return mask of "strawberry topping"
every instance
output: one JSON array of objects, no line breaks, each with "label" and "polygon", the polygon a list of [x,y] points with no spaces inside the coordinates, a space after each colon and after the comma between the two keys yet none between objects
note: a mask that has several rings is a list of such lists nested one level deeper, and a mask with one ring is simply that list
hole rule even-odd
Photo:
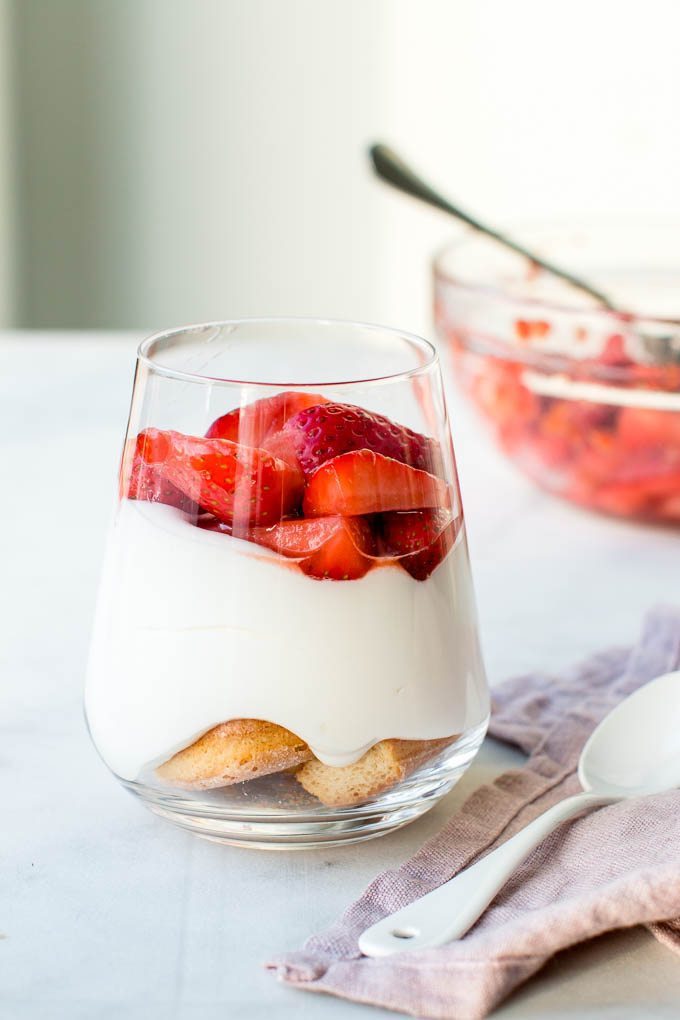
[{"label": "strawberry topping", "polygon": [[267,547],[284,556],[298,560],[300,568],[308,575],[319,579],[350,580],[362,578],[373,565],[372,556],[375,544],[370,525],[361,518],[335,517],[283,521],[271,528],[253,528],[249,536],[252,541]]},{"label": "strawberry topping", "polygon": [[279,431],[287,420],[308,407],[321,405],[326,402],[320,395],[294,391],[286,391],[253,402],[242,407],[235,408],[214,421],[206,433],[206,437],[226,439],[244,446],[259,448],[270,434]]},{"label": "strawberry topping", "polygon": [[384,514],[381,521],[382,529],[382,547],[386,554],[398,558],[402,567],[417,580],[425,580],[442,561],[453,546],[461,525],[461,517],[453,519],[449,511],[440,509],[428,509],[416,511],[394,512]]},{"label": "strawberry topping", "polygon": [[123,485],[130,456],[132,460],[126,494],[129,499],[163,503],[177,508],[188,514],[195,515],[199,512],[198,505],[164,477],[155,466],[145,463],[137,451],[134,442],[129,444],[124,456],[121,477]]},{"label": "strawberry topping", "polygon": [[264,446],[276,456],[289,461],[296,459],[307,477],[324,463],[345,453],[358,450],[369,450],[432,474],[442,474],[441,451],[436,441],[400,425],[381,415],[372,413],[350,404],[338,403],[317,404],[299,411],[288,419],[278,433],[271,433]]},{"label": "strawberry topping", "polygon": [[155,469],[159,476],[220,521],[232,525],[235,533],[241,533],[252,524],[277,523],[282,517],[297,510],[302,492],[302,480],[299,471],[258,449],[244,447],[225,439],[208,439],[190,436],[178,432],[147,429],[137,436],[136,454],[145,464]]},{"label": "strawberry topping", "polygon": [[340,455],[324,463],[308,480],[303,505],[305,516],[343,515],[353,516],[397,510],[408,510],[450,506],[450,493],[447,485],[442,479],[370,450],[364,449]]},{"label": "strawberry topping", "polygon": [[620,410],[618,424],[618,436],[627,450],[650,449],[658,448],[674,451],[676,463],[680,464],[680,414],[673,411],[645,408],[625,407]]},{"label": "strawberry topping", "polygon": [[442,477],[443,462],[438,442],[354,405],[329,402],[315,394],[285,391],[237,408],[213,421],[205,438],[149,427],[127,446],[122,478],[129,477],[127,493],[132,498],[166,502],[193,514],[195,526],[263,546],[294,562],[306,575],[317,579],[356,580],[377,566],[398,563],[419,581],[428,577],[453,545],[460,522],[452,520],[450,487]]}]

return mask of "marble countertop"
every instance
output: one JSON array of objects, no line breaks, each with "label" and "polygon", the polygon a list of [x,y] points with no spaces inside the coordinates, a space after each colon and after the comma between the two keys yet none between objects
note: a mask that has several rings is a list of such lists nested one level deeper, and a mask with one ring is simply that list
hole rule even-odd
[{"label": "marble countertop", "polygon": [[[196,839],[155,818],[118,786],[98,759],[85,732],[81,702],[90,623],[130,393],[136,339],[128,334],[8,333],[0,337],[0,396],[2,497],[0,627],[0,777],[3,795],[0,828],[0,1020],[106,1020],[123,1016],[128,1020],[222,1020],[226,1017],[332,1020],[397,1015],[287,988],[262,969],[262,962],[330,923],[379,870],[398,864],[440,827],[474,787],[522,759],[490,740],[458,787],[422,819],[399,832],[361,845],[310,852],[270,853],[221,847]],[[466,410],[453,398],[452,416],[487,665],[492,683],[537,665],[557,669],[606,644],[633,640],[645,610],[655,602],[680,602],[680,544],[675,531],[630,525],[590,515],[540,493],[495,453]],[[641,928],[604,937],[561,955],[493,1014],[499,1018],[676,1018],[680,1012],[680,965]]]}]

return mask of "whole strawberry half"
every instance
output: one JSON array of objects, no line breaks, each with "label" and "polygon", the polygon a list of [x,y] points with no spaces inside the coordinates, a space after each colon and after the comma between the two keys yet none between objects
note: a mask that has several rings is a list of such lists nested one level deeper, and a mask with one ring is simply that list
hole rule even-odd
[{"label": "whole strawberry half", "polygon": [[367,521],[359,518],[333,517],[283,521],[271,528],[253,528],[248,536],[250,540],[267,547],[286,557],[297,559],[302,570],[310,576],[321,579],[352,580],[363,577],[374,563],[371,557],[375,551],[375,542],[371,528]]},{"label": "whole strawberry half", "polygon": [[235,408],[214,421],[206,433],[206,438],[223,438],[246,446],[259,448],[269,435],[281,429],[288,419],[306,408],[323,404],[325,400],[320,395],[294,391],[285,391],[269,397],[262,398],[242,407]]},{"label": "whole strawberry half", "polygon": [[441,451],[436,441],[393,422],[388,418],[349,404],[328,402],[302,409],[287,420],[279,432],[270,434],[264,445],[274,454],[284,460],[296,460],[307,477],[324,463],[344,453],[362,449],[366,449],[433,474],[441,474],[442,466]]},{"label": "whole strawberry half", "polygon": [[450,493],[446,482],[431,474],[367,449],[363,449],[340,455],[324,463],[308,480],[303,502],[304,515],[309,517],[331,515],[354,516],[398,510],[408,510],[450,506]]},{"label": "whole strawberry half", "polygon": [[136,453],[146,465],[154,467],[163,479],[220,521],[232,525],[235,533],[242,534],[253,524],[272,524],[298,509],[302,492],[302,476],[298,470],[261,450],[244,447],[225,439],[208,439],[186,435],[178,432],[147,429],[137,436]]},{"label": "whole strawberry half", "polygon": [[385,513],[381,519],[382,540],[381,544],[384,554],[399,558],[400,565],[415,579],[421,581],[429,577],[445,557],[454,544],[461,525],[461,517],[453,519],[450,511],[439,509],[424,509],[426,510]]}]

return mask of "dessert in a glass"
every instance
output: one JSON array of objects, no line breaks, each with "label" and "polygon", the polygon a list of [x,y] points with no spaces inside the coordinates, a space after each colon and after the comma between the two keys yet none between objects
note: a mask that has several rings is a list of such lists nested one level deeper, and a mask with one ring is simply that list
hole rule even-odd
[{"label": "dessert in a glass", "polygon": [[435,312],[438,329],[448,348],[454,376],[471,397],[505,453],[545,488],[577,503],[610,514],[680,525],[680,246],[677,228],[633,225],[627,220],[622,229],[611,224],[521,232],[531,247],[576,271],[603,290],[626,314],[599,306],[597,302],[486,238],[470,238],[443,251],[435,261]]},{"label": "dessert in a glass", "polygon": [[87,719],[95,745],[111,770],[155,812],[207,838],[250,845],[308,846],[368,838],[419,816],[449,790],[472,760],[485,733],[490,703],[480,653],[464,526],[439,365],[431,345],[418,338],[378,327],[325,321],[281,319],[226,322],[182,329],[152,337],[140,347],[130,418],[121,466],[119,499],[111,529],[94,628],[86,694]]}]

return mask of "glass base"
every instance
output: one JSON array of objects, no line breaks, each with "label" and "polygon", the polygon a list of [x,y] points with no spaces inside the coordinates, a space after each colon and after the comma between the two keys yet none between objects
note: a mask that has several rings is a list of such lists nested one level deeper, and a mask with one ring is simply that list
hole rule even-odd
[{"label": "glass base", "polygon": [[487,721],[463,735],[432,763],[422,768],[396,787],[364,804],[343,808],[327,808],[306,794],[300,794],[296,802],[289,795],[291,777],[280,774],[218,790],[196,793],[178,792],[138,782],[124,782],[124,786],[141,799],[153,813],[204,839],[229,845],[261,849],[311,849],[359,842],[391,832],[423,815],[448,793],[467,769],[483,741],[487,726]]}]

